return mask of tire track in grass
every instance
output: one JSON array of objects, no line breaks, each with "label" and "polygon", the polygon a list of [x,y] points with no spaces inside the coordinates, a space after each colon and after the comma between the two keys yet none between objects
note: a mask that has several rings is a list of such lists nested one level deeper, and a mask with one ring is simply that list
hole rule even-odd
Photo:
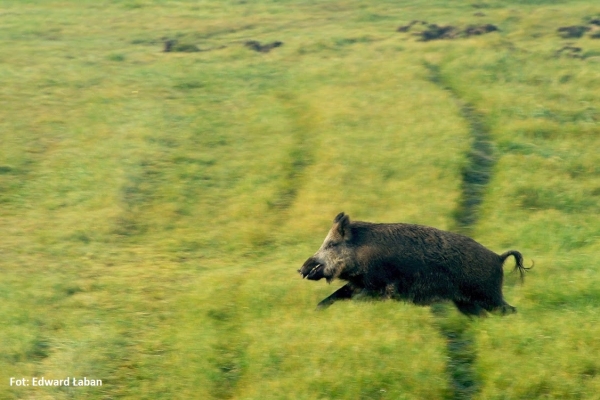
[{"label": "tire track in grass", "polygon": [[[236,295],[238,289],[245,278],[240,276],[227,287],[223,287],[219,290],[230,294],[229,302],[214,306],[205,313],[216,330],[218,336],[209,359],[212,369],[207,372],[211,381],[210,394],[217,399],[227,399],[236,398],[240,389],[238,385],[248,370],[248,350],[250,339],[244,332],[245,317],[241,311],[242,307]],[[317,116],[309,104],[303,103],[290,95],[282,94],[278,98],[283,104],[289,123],[289,129],[288,133],[291,137],[291,142],[281,166],[282,171],[274,195],[267,203],[269,210],[276,214],[267,230],[272,231],[277,231],[277,224],[285,219],[288,210],[293,204],[303,183],[303,178],[306,170],[313,162],[312,142],[311,137],[315,129]],[[271,243],[268,237],[263,238],[259,235],[256,240],[255,246],[268,247]]]},{"label": "tire track in grass", "polygon": [[[234,302],[215,306],[207,311],[207,317],[213,324],[218,334],[216,342],[213,347],[213,351],[209,358],[212,369],[208,372],[212,385],[209,389],[213,397],[217,399],[230,399],[234,397],[238,389],[238,384],[247,369],[246,360],[246,354],[249,341],[243,331],[243,317],[239,312],[240,308],[234,298]],[[235,293],[234,288],[227,288],[229,292]]]},{"label": "tire track in grass", "polygon": [[269,208],[276,211],[285,211],[292,205],[296,198],[299,190],[302,184],[302,180],[305,170],[313,163],[312,144],[310,141],[310,137],[314,131],[317,117],[309,104],[305,104],[295,99],[289,95],[280,95],[280,100],[285,104],[290,122],[290,132],[293,142],[283,166],[283,176],[276,193],[273,199],[268,202]]},{"label": "tire track in grass", "polygon": [[[458,92],[445,82],[439,66],[425,62],[425,66],[430,74],[430,80],[442,89],[448,91],[460,109],[462,116],[469,124],[472,141],[471,147],[467,156],[467,162],[461,173],[461,195],[459,204],[454,213],[455,229],[464,234],[469,234],[479,218],[478,210],[483,200],[485,189],[490,180],[494,163],[493,148],[490,135],[484,120],[484,115],[478,111],[473,105],[463,100]],[[451,390],[448,398],[455,399],[471,399],[480,390],[480,383],[473,369],[473,365],[477,357],[474,345],[473,333],[469,328],[472,320],[462,318],[458,320],[449,320],[447,305],[439,305],[431,308],[433,313],[437,320],[441,334],[445,337],[447,344],[448,363],[446,368]]]}]

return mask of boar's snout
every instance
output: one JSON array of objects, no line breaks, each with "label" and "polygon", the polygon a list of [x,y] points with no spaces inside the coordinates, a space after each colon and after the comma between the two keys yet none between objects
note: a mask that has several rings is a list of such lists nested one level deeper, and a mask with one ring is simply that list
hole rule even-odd
[{"label": "boar's snout", "polygon": [[325,265],[317,261],[314,257],[311,257],[305,261],[302,267],[298,271],[302,277],[311,280],[319,280],[324,278],[324,273]]}]

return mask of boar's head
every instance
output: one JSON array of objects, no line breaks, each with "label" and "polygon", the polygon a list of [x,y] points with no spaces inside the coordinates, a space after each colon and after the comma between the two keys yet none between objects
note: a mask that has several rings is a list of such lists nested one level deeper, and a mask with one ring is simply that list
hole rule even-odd
[{"label": "boar's head", "polygon": [[325,277],[329,283],[338,277],[344,272],[348,272],[353,268],[355,263],[354,248],[352,241],[352,234],[349,216],[342,212],[335,217],[333,225],[319,250],[311,257],[306,260],[303,265],[298,271],[303,277],[312,280],[319,280]]}]

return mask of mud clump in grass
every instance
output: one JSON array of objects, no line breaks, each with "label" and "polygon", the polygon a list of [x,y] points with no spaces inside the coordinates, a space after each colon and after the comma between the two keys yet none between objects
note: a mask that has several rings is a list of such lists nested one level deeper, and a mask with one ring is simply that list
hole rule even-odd
[{"label": "mud clump in grass", "polygon": [[472,25],[468,26],[464,31],[465,36],[470,36],[481,35],[500,30],[495,25],[491,24],[485,24],[483,25],[476,26]]},{"label": "mud clump in grass", "polygon": [[566,26],[558,28],[559,35],[563,38],[567,39],[572,38],[580,38],[587,32],[592,28],[587,26],[577,25],[572,26]]},{"label": "mud clump in grass", "polygon": [[[572,43],[568,43],[559,49],[555,51],[554,56],[556,58],[565,57],[593,62],[599,62],[600,58],[594,50],[586,51],[581,47],[577,46]],[[600,38],[600,32],[599,30],[597,37]],[[595,36],[590,36],[593,38]]]},{"label": "mud clump in grass", "polygon": [[[414,30],[413,35],[418,37],[420,41],[445,40],[463,38],[482,35],[500,30],[496,25],[491,24],[469,25],[464,28],[451,25],[447,25],[429,24],[424,21],[413,21],[410,23],[397,28],[397,32],[408,32]],[[419,25],[426,25],[425,29],[419,29]]]},{"label": "mud clump in grass", "polygon": [[261,43],[255,40],[249,40],[251,41],[246,41],[244,45],[250,49],[254,50],[255,51],[265,53],[269,52],[273,49],[279,47],[283,45],[283,42],[279,41],[277,41],[265,44],[261,44]]},{"label": "mud clump in grass", "polygon": [[565,39],[577,39],[582,37],[589,32],[589,37],[593,39],[600,38],[600,17],[595,16],[593,17],[589,17],[585,19],[585,23],[581,25],[575,25],[559,27],[557,31],[560,36]]},{"label": "mud clump in grass", "polygon": [[407,32],[415,25],[425,25],[429,24],[425,21],[414,20],[409,23],[409,24],[398,27],[397,30],[399,32]]},{"label": "mud clump in grass", "polygon": [[173,50],[173,46],[178,42],[175,40],[165,40],[164,44],[164,48],[163,51],[166,52],[170,52]]},{"label": "mud clump in grass", "polygon": [[418,34],[421,41],[427,41],[445,39],[453,39],[457,38],[460,34],[460,30],[456,27],[450,25],[446,26],[439,26],[436,24],[430,24],[426,30]]},{"label": "mud clump in grass", "polygon": [[582,48],[571,44],[567,44],[555,52],[555,57],[559,57],[564,56],[572,58],[584,58],[582,54]]},{"label": "mud clump in grass", "polygon": [[163,52],[199,52],[202,50],[194,44],[188,43],[181,43],[175,39],[168,39],[164,41],[164,47]]},{"label": "mud clump in grass", "polygon": [[222,49],[228,47],[224,45],[216,47],[205,49],[200,48],[196,45],[192,43],[188,43],[180,42],[176,39],[170,39],[164,38],[164,43],[163,52],[184,52],[188,53],[197,52],[204,52],[214,50]]}]

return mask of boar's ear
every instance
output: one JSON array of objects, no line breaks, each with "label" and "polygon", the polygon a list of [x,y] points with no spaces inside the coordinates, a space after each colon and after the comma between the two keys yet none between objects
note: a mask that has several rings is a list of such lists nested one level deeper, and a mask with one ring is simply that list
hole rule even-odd
[{"label": "boar's ear", "polygon": [[335,224],[334,228],[337,232],[344,240],[348,240],[351,238],[350,221],[349,216],[342,213],[338,214],[334,220],[334,224]]}]

